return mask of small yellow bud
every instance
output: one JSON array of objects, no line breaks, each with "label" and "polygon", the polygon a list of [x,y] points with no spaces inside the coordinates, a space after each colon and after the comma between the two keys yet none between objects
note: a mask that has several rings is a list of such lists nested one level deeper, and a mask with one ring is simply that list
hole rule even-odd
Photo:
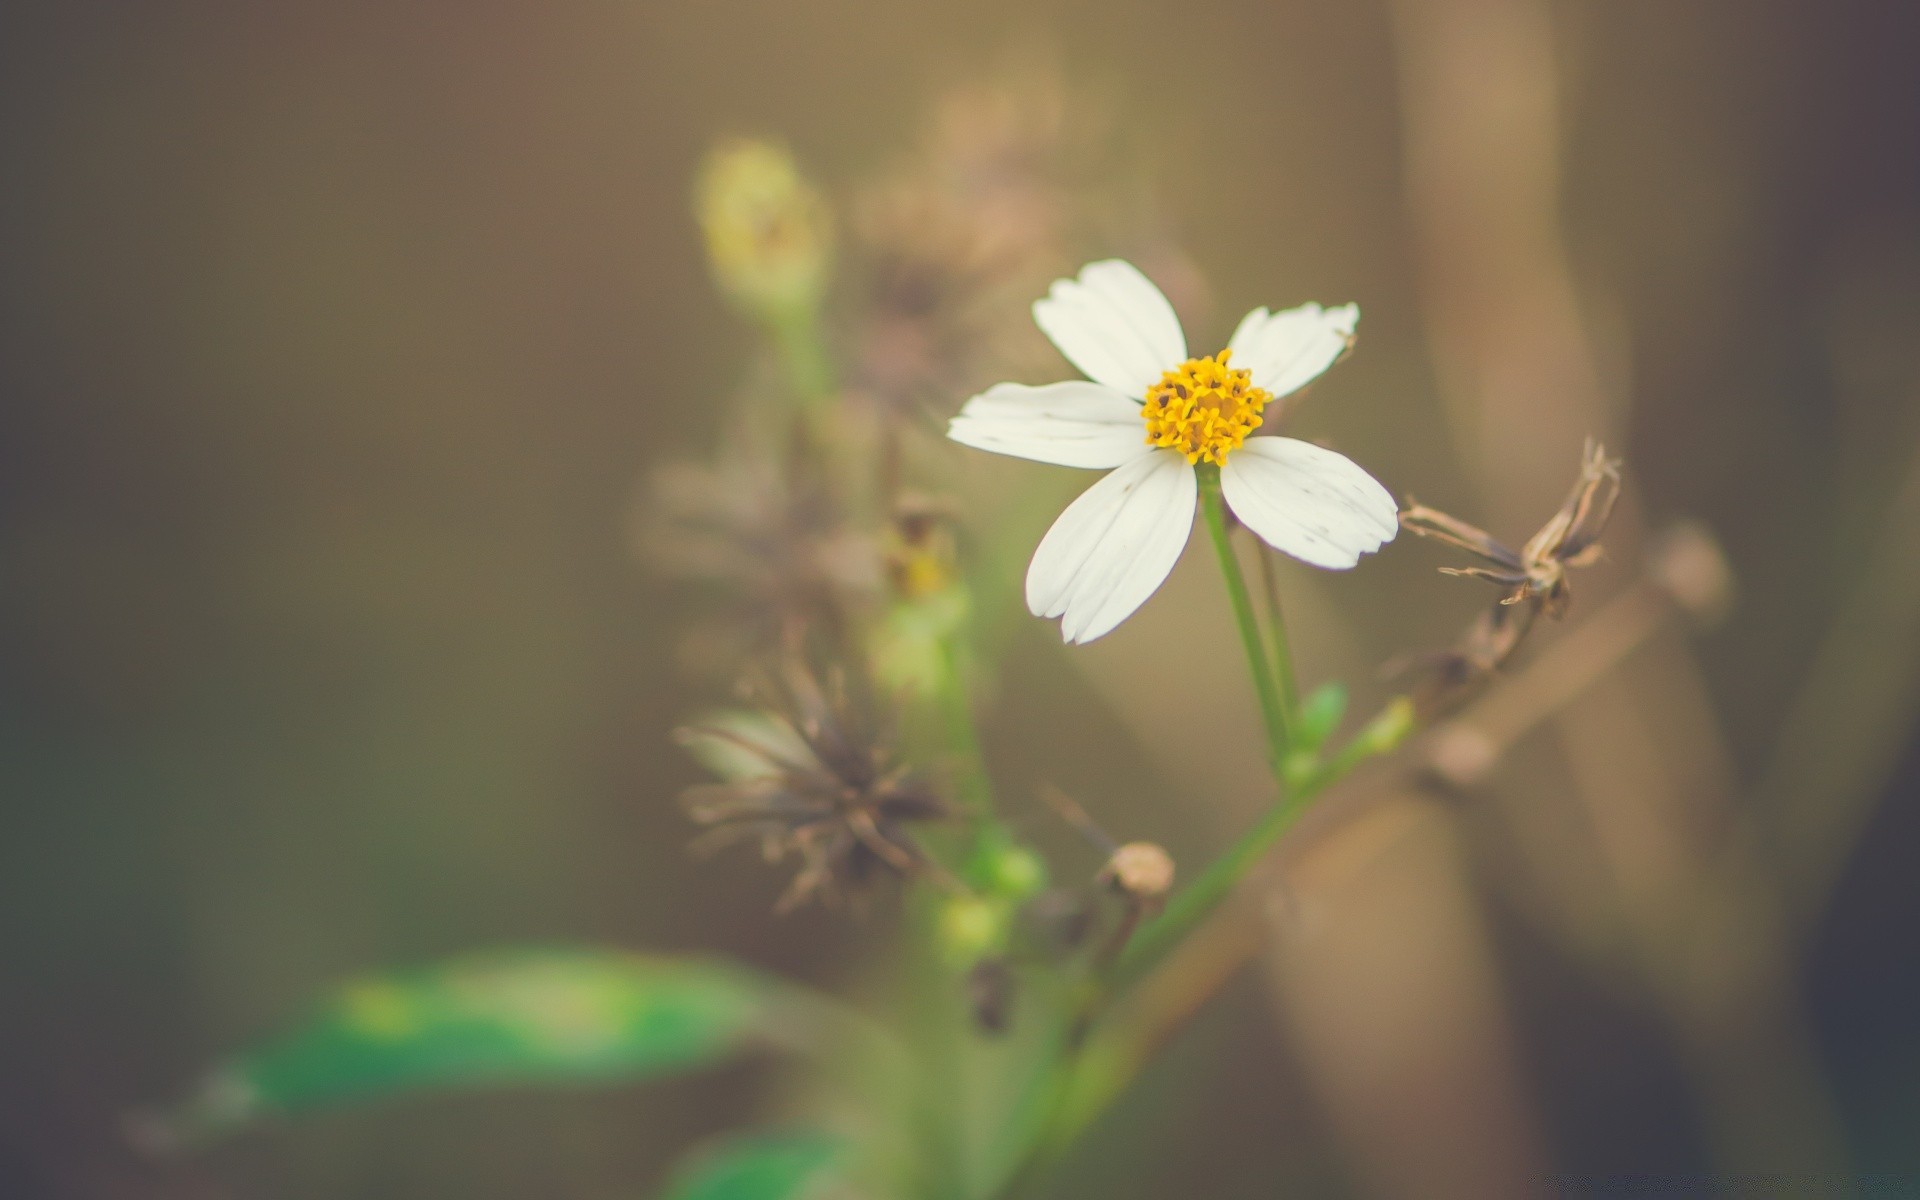
[{"label": "small yellow bud", "polygon": [[938,918],[938,933],[941,952],[949,962],[963,965],[972,963],[1000,949],[1005,937],[1009,914],[1004,904],[976,896],[962,895],[948,898],[942,905]]},{"label": "small yellow bud", "polygon": [[1395,750],[1416,727],[1417,717],[1415,706],[1409,696],[1394,697],[1355,738],[1356,745],[1364,746],[1370,754],[1383,755]]},{"label": "small yellow bud", "polygon": [[712,270],[720,289],[753,316],[778,323],[818,307],[831,260],[832,230],[830,210],[821,195],[802,177],[789,151],[770,142],[743,139],[717,145],[708,155],[700,171],[695,200],[696,213],[705,234]]}]

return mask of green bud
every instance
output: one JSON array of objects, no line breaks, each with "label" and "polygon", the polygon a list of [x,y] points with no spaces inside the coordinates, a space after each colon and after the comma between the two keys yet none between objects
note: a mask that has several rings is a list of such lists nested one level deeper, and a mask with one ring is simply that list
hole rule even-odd
[{"label": "green bud", "polygon": [[1289,751],[1281,763],[1280,767],[1283,780],[1289,790],[1299,789],[1311,781],[1319,771],[1319,757],[1315,750],[1303,748]]},{"label": "green bud", "polygon": [[985,865],[985,885],[997,894],[1015,900],[1021,900],[1036,894],[1047,885],[1049,874],[1045,862],[1037,853],[1022,845],[1010,845],[1000,848],[989,856]]},{"label": "green bud", "polygon": [[1316,750],[1323,745],[1339,727],[1348,703],[1348,693],[1343,684],[1332,682],[1321,687],[1311,694],[1300,707],[1295,742],[1299,750]]},{"label": "green bud", "polygon": [[948,897],[943,903],[937,918],[937,933],[941,956],[954,965],[969,965],[990,954],[998,952],[1004,946],[1010,912],[1004,902],[972,895]]},{"label": "green bud", "polygon": [[1417,721],[1415,708],[1411,698],[1403,695],[1395,698],[1356,736],[1355,747],[1364,747],[1367,753],[1374,755],[1387,754],[1397,748],[1415,729]]}]

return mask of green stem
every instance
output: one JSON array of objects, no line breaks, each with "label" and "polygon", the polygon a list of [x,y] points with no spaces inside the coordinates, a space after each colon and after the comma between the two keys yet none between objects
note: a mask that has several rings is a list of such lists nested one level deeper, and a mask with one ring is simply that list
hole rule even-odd
[{"label": "green stem", "polygon": [[1273,644],[1273,669],[1279,689],[1282,708],[1288,730],[1298,728],[1299,697],[1274,564],[1274,554],[1262,543],[1257,550],[1271,640]]},{"label": "green stem", "polygon": [[834,368],[823,338],[817,315],[811,308],[794,310],[770,321],[770,330],[782,364],[792,385],[807,407],[817,407],[831,398],[836,389]]},{"label": "green stem", "polygon": [[1342,780],[1369,759],[1394,751],[1415,728],[1415,714],[1411,702],[1403,696],[1390,701],[1338,751],[1314,767],[1289,794],[1284,794],[1259,822],[1205,869],[1197,879],[1176,894],[1160,916],[1131,939],[1112,976],[1112,989],[1120,991],[1149,972],[1197,925],[1211,914],[1319,795]]},{"label": "green stem", "polygon": [[1269,765],[1277,782],[1285,789],[1283,769],[1290,743],[1286,709],[1269,663],[1250,594],[1227,529],[1218,466],[1202,463],[1197,470],[1202,511],[1215,546],[1260,705],[1268,746]]},{"label": "green stem", "polygon": [[[1024,1150],[995,1196],[1011,1198],[1034,1194],[1050,1167],[1114,1096],[1102,1093],[1075,1105],[1074,1098],[1086,1038],[1110,1000],[1143,979],[1211,915],[1319,796],[1370,758],[1393,751],[1413,729],[1413,708],[1403,696],[1390,702],[1340,750],[1316,766],[1198,878],[1174,895],[1168,907],[1129,941],[1116,964],[1090,983],[1078,1001],[1069,1005],[1060,1038],[1026,1108]],[[1116,1077],[1113,1088],[1124,1087],[1125,1077]]]},{"label": "green stem", "polygon": [[1149,972],[1201,922],[1212,913],[1293,824],[1332,779],[1319,774],[1271,807],[1254,826],[1185,888],[1176,893],[1161,915],[1134,937],[1118,962],[1113,981],[1114,990],[1122,990]]},{"label": "green stem", "polygon": [[962,803],[969,814],[978,818],[988,818],[992,813],[992,791],[964,673],[965,661],[959,636],[941,638],[942,676],[939,699],[949,747],[961,764],[958,792]]}]

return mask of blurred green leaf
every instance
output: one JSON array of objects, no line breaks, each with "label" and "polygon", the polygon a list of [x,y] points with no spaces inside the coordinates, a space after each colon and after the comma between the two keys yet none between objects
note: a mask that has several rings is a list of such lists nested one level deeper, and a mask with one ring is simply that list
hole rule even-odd
[{"label": "blurred green leaf", "polygon": [[528,949],[481,953],[422,969],[365,977],[336,990],[302,1026],[216,1070],[188,1102],[160,1118],[154,1134],[172,1141],[206,1139],[257,1117],[420,1090],[511,1084],[587,1084],[644,1079],[712,1064],[752,1045],[792,1039],[797,994],[779,981],[718,961],[585,949]]},{"label": "blurred green leaf", "polygon": [[662,1194],[662,1200],[797,1200],[812,1195],[844,1148],[838,1139],[811,1131],[741,1135],[693,1155],[676,1171]]}]

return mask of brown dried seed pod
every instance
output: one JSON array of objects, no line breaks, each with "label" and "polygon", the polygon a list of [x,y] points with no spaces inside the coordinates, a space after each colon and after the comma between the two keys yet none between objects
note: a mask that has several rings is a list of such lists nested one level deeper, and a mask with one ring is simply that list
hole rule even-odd
[{"label": "brown dried seed pod", "polygon": [[683,743],[708,739],[723,743],[753,765],[722,782],[690,787],[680,798],[691,819],[708,829],[695,848],[710,848],[742,840],[757,840],[767,861],[798,857],[801,869],[776,908],[784,913],[809,899],[857,898],[879,879],[939,872],[912,835],[912,826],[951,818],[951,807],[928,783],[894,761],[884,739],[849,694],[843,676],[835,672],[822,682],[791,655],[777,681],[764,685],[763,735],[709,725],[677,731]]},{"label": "brown dried seed pod", "polygon": [[1162,900],[1172,888],[1175,875],[1175,865],[1170,855],[1160,845],[1144,842],[1133,842],[1121,846],[1112,854],[1100,875],[1101,882],[1113,888],[1125,896],[1143,904],[1155,904]]}]

